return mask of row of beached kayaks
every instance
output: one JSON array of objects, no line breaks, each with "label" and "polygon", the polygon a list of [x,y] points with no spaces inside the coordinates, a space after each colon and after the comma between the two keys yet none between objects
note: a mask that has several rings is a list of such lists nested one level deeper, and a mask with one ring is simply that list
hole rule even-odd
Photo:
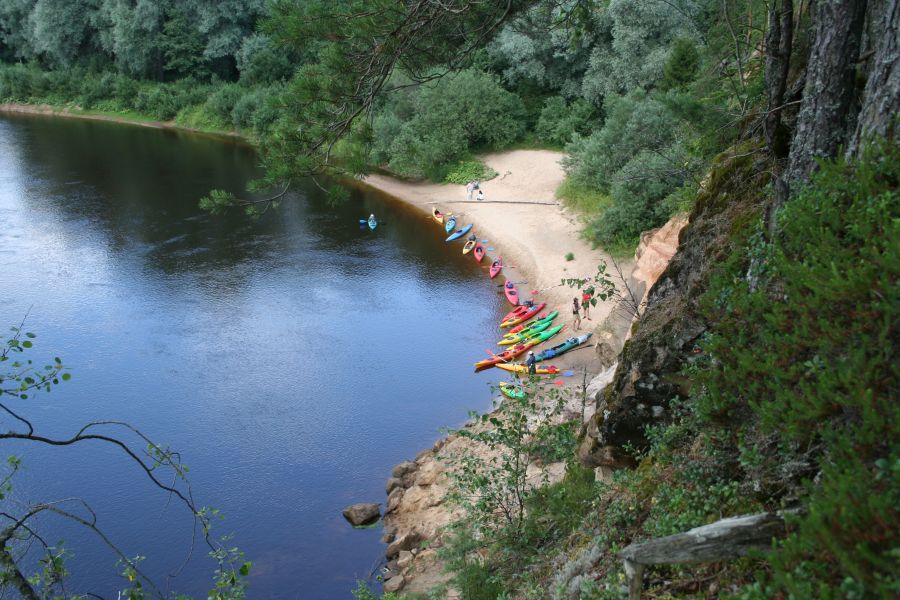
[{"label": "row of beached kayaks", "polygon": [[[515,283],[507,279],[503,286],[505,296],[514,308],[501,320],[499,327],[508,330],[497,344],[508,348],[474,364],[477,372],[495,366],[513,373],[525,374],[529,371],[525,364],[512,361],[529,350],[554,337],[564,329],[564,325],[553,325],[553,321],[559,316],[558,310],[545,313],[546,303],[529,301],[521,305]],[[450,242],[467,235],[473,229],[471,224],[457,229],[458,221],[456,217],[433,208],[432,217],[449,235],[445,241]],[[587,342],[592,333],[574,337],[569,337],[565,341],[535,354],[535,361],[540,362],[559,356]],[[485,247],[476,239],[468,239],[462,250],[463,254],[471,253],[479,264],[485,256]],[[524,392],[519,386],[512,384],[501,384],[501,392],[508,397],[519,398]],[[500,274],[503,267],[502,258],[498,258],[490,265],[489,274],[491,280]],[[536,373],[540,375],[552,375],[561,373],[557,366],[536,366]]]}]

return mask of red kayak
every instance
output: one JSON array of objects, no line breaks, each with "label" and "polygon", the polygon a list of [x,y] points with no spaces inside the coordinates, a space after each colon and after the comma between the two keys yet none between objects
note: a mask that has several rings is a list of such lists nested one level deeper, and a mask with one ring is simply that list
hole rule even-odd
[{"label": "red kayak", "polygon": [[502,258],[499,258],[493,262],[491,266],[489,271],[491,280],[499,274],[502,269]]},{"label": "red kayak", "polygon": [[475,246],[473,250],[475,260],[480,263],[484,257],[486,251],[479,241]]},{"label": "red kayak", "polygon": [[509,302],[514,306],[519,306],[519,301],[518,292],[515,286],[512,282],[508,280],[504,285],[504,292]]},{"label": "red kayak", "polygon": [[535,339],[528,342],[516,345],[504,352],[475,363],[475,370],[478,371],[494,366],[499,363],[509,362],[512,359],[520,355],[539,342]]},{"label": "red kayak", "polygon": [[541,303],[530,307],[527,305],[520,305],[513,311],[506,315],[500,325],[501,328],[509,327],[523,323],[540,312],[546,305],[546,303]]}]

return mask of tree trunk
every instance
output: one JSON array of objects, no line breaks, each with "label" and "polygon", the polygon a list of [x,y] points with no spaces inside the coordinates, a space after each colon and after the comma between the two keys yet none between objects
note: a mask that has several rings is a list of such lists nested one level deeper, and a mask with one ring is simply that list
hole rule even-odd
[{"label": "tree trunk", "polygon": [[847,137],[849,111],[854,95],[854,76],[866,8],[867,0],[816,0],[813,4],[813,36],[802,102],[791,147],[787,181],[790,186],[807,181],[816,168],[816,158],[833,158]]},{"label": "tree trunk", "polygon": [[774,0],[770,6],[768,18],[769,23],[766,35],[766,54],[764,78],[768,101],[767,114],[764,123],[764,131],[769,149],[776,160],[785,158],[788,153],[788,137],[781,124],[781,108],[783,104],[790,64],[791,51],[793,40],[793,0]]},{"label": "tree trunk", "polygon": [[871,2],[871,26],[872,48],[874,52],[863,96],[862,105],[855,130],[849,142],[846,154],[847,158],[856,158],[861,154],[866,138],[873,136],[881,136],[896,143],[896,134],[900,112],[900,0],[878,0]]}]

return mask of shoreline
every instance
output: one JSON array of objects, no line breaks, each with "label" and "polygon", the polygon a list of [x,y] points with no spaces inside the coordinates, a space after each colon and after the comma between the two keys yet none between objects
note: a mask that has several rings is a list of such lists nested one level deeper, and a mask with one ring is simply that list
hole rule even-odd
[{"label": "shoreline", "polygon": [[[536,301],[547,302],[546,311],[559,310],[558,323],[568,325],[558,338],[539,346],[546,347],[576,333],[572,328],[571,302],[580,292],[563,284],[561,279],[593,276],[601,262],[613,264],[610,254],[592,247],[582,237],[580,220],[557,201],[555,192],[566,177],[559,163],[562,153],[543,150],[514,150],[480,157],[501,176],[481,184],[486,202],[467,201],[464,185],[405,182],[385,175],[371,175],[354,184],[372,189],[431,218],[431,207],[460,216],[460,226],[472,223],[479,240],[487,239],[489,251],[480,265],[486,276],[492,260],[502,255],[505,267],[497,280],[504,282],[504,275],[517,283],[521,298],[530,298],[532,290],[537,290]],[[450,433],[416,456],[395,466],[386,485],[387,500],[383,518],[387,563],[383,570],[385,592],[425,593],[450,581],[436,550],[444,544],[443,535],[449,524],[462,516],[458,509],[444,504],[452,482],[447,472],[447,457],[464,453],[481,455],[486,452],[466,437]],[[575,371],[575,376],[562,379],[564,388],[577,388],[606,369],[597,351],[601,330],[617,303],[611,299],[590,308],[590,320],[583,318],[580,333],[590,331],[596,336],[584,347],[551,361],[561,369]],[[560,481],[565,475],[564,462],[535,467],[534,480]],[[585,420],[584,407],[568,406],[568,418]],[[617,261],[624,275],[635,271],[635,260]],[[454,241],[447,250],[461,252],[462,243]],[[428,225],[436,235],[444,234],[432,220]],[[463,428],[482,427],[471,420]],[[543,379],[552,388],[552,377]],[[575,258],[565,260],[570,251]]]},{"label": "shoreline", "polygon": [[256,147],[256,143],[251,139],[236,131],[218,131],[194,128],[179,124],[174,121],[164,121],[154,120],[149,117],[143,118],[131,117],[114,113],[86,111],[82,109],[45,104],[0,103],[0,114],[16,115],[20,114],[60,118],[70,118],[137,126],[155,129],[185,132],[195,135],[206,136],[236,143],[240,143]]}]

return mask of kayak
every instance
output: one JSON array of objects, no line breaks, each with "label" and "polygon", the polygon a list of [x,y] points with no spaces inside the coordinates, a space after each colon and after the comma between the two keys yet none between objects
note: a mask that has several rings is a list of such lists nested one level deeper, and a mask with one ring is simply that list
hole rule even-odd
[{"label": "kayak", "polygon": [[514,306],[519,306],[519,301],[518,292],[515,286],[512,282],[508,280],[504,285],[504,292],[509,302]]},{"label": "kayak", "polygon": [[476,243],[473,252],[474,257],[476,261],[480,263],[484,257],[485,253],[485,249],[480,242]]},{"label": "kayak", "polygon": [[462,252],[464,255],[469,253],[475,246],[477,242],[475,241],[477,240],[468,240],[465,244],[462,250]]},{"label": "kayak", "polygon": [[499,363],[507,362],[525,352],[538,342],[535,340],[529,340],[529,342],[523,344],[519,344],[499,354],[493,355],[490,358],[479,361],[475,363],[475,370],[478,371],[494,366]]},{"label": "kayak", "polygon": [[468,233],[474,225],[470,224],[459,230],[447,237],[445,241],[448,242],[458,239]]},{"label": "kayak", "polygon": [[500,272],[502,269],[502,258],[499,258],[493,262],[490,268],[489,273],[491,279],[495,278]]},{"label": "kayak", "polygon": [[376,228],[378,223],[374,216],[371,216],[367,221],[368,226],[373,232]]},{"label": "kayak", "polygon": [[516,345],[502,353],[493,355],[489,358],[475,363],[475,370],[480,371],[494,366],[500,363],[507,362],[525,352],[529,349],[549,339],[555,335],[564,327],[560,325],[541,333],[538,336],[527,341]]},{"label": "kayak", "polygon": [[[528,373],[528,367],[523,363],[502,363],[495,366],[501,369],[511,372],[522,374]],[[560,369],[558,367],[550,365],[552,366],[540,367],[536,367],[535,373],[541,375],[547,375],[545,374],[555,375],[560,373]]]},{"label": "kayak", "polygon": [[559,313],[555,311],[548,316],[533,322],[517,332],[511,332],[506,334],[498,344],[502,345],[506,345],[525,340],[548,328]]},{"label": "kayak", "polygon": [[497,345],[510,345],[526,341],[536,336],[543,331],[550,327],[552,320],[546,320],[548,321],[543,321],[531,328],[527,329],[522,332],[508,336],[506,336],[499,341]]},{"label": "kayak", "polygon": [[503,382],[499,382],[498,386],[502,394],[507,397],[513,399],[524,399],[526,395],[524,390],[520,385]]},{"label": "kayak", "polygon": [[433,218],[437,223],[442,224],[443,224],[445,216],[445,215],[436,208],[432,208],[432,214]]},{"label": "kayak", "polygon": [[444,221],[444,226],[445,232],[449,233],[453,231],[456,226],[456,219],[454,216],[450,216]]},{"label": "kayak", "polygon": [[540,312],[547,304],[543,302],[534,306],[520,305],[514,310],[509,313],[504,317],[499,326],[502,328],[510,327],[524,322]]},{"label": "kayak", "polygon": [[584,343],[591,337],[592,333],[588,333],[581,336],[568,338],[562,343],[545,350],[535,355],[535,361],[542,361],[556,357]]},{"label": "kayak", "polygon": [[517,333],[538,323],[550,317],[550,321],[557,316],[559,312],[555,311],[552,313],[546,313],[539,315],[533,320],[529,322],[524,322],[511,328],[505,336]]}]

